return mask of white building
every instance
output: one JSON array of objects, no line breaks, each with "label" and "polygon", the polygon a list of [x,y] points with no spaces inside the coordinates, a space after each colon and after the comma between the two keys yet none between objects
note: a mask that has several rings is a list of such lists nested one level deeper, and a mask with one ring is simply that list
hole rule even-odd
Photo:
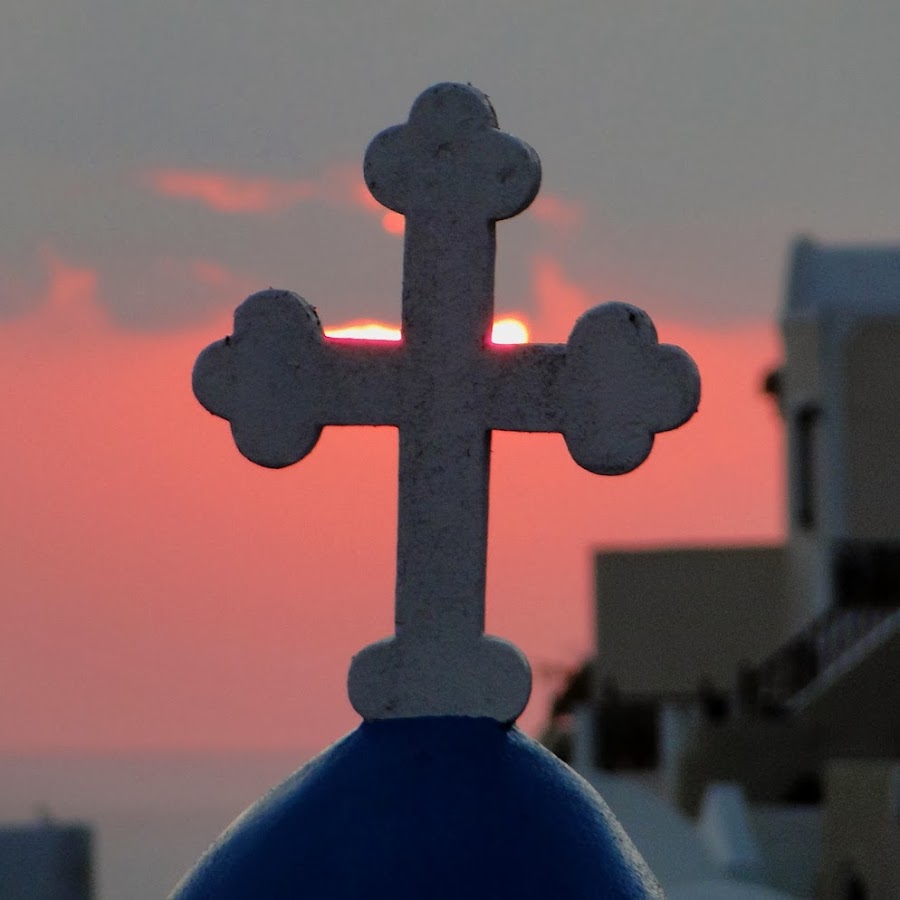
[{"label": "white building", "polygon": [[[825,247],[804,239],[793,247],[783,320],[785,364],[767,378],[765,388],[777,401],[787,430],[788,538],[784,547],[713,547],[596,553],[597,657],[572,679],[557,701],[547,735],[549,745],[571,755],[574,709],[587,703],[596,737],[590,769],[642,784],[694,822],[706,848],[728,878],[727,857],[759,857],[755,872],[729,876],[764,883],[795,896],[847,900],[900,897],[900,693],[900,247]],[[671,897],[733,896],[713,890],[679,894],[680,884],[662,879]],[[612,809],[628,824],[628,812],[613,803],[615,788],[608,788]]]}]

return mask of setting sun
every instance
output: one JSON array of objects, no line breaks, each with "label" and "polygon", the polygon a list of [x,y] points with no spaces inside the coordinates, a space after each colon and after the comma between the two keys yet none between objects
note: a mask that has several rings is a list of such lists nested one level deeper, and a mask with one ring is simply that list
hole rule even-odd
[{"label": "setting sun", "polygon": [[[355,322],[348,325],[326,328],[325,333],[327,337],[350,339],[392,341],[401,341],[402,334],[399,328],[375,322]],[[513,317],[506,317],[494,321],[490,343],[507,345],[528,343],[529,338],[529,329],[523,320]]]},{"label": "setting sun", "polygon": [[364,340],[401,341],[401,332],[399,328],[374,322],[359,322],[332,328],[325,328],[326,336],[334,338],[344,338]]},{"label": "setting sun", "polygon": [[496,320],[493,325],[491,340],[493,344],[523,344],[529,342],[529,331],[527,325],[520,319],[513,317],[507,317]]}]

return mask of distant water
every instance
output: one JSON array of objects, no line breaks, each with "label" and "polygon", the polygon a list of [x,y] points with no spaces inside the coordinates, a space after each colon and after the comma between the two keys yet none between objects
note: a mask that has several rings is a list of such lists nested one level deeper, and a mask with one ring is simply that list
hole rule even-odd
[{"label": "distant water", "polygon": [[311,754],[299,751],[272,753],[202,755],[76,756],[0,757],[0,822],[26,822],[46,813],[57,819],[86,821],[94,827],[96,900],[161,900],[229,822],[247,806],[305,762]]}]

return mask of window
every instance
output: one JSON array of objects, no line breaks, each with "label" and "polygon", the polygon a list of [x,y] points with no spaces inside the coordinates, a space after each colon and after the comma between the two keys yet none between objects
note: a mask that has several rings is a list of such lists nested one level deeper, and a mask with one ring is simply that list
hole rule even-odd
[{"label": "window", "polygon": [[610,771],[652,770],[658,767],[659,759],[658,705],[651,701],[629,701],[605,705],[601,710],[599,746],[601,767]]},{"label": "window", "polygon": [[890,609],[900,606],[900,543],[876,543],[860,541],[843,541],[836,547],[833,566],[836,601],[841,607],[878,607]]},{"label": "window", "polygon": [[853,874],[846,880],[842,896],[844,900],[868,900],[869,895],[861,878],[857,875]]}]

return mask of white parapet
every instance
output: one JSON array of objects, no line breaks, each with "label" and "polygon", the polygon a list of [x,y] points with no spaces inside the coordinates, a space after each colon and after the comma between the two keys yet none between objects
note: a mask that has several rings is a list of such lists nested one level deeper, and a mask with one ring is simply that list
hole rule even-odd
[{"label": "white parapet", "polygon": [[766,874],[763,854],[751,823],[750,812],[743,788],[739,784],[719,782],[709,785],[705,793],[697,826],[700,834],[712,858],[721,868],[723,875],[733,879],[754,882],[764,882]]}]

